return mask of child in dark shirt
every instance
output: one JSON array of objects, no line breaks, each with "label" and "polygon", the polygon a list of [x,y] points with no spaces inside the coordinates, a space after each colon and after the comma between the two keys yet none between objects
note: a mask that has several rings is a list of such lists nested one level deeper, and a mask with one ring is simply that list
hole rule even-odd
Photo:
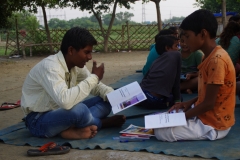
[{"label": "child in dark shirt", "polygon": [[180,84],[181,62],[181,55],[178,51],[178,39],[173,36],[168,35],[166,36],[161,36],[157,39],[156,46],[157,53],[162,55],[154,61],[151,67],[147,73],[142,80],[140,85],[147,98],[146,100],[140,103],[140,105],[149,108],[155,109],[166,108],[173,105],[176,102],[181,102],[180,93]]}]

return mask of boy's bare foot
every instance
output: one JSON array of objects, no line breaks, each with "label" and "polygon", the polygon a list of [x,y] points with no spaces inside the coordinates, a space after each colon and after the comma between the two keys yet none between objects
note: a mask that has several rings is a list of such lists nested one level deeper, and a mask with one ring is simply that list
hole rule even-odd
[{"label": "boy's bare foot", "polygon": [[61,133],[62,138],[69,139],[84,139],[93,138],[97,133],[97,126],[93,125],[92,126],[84,127],[86,128],[81,128],[71,127],[66,130],[62,132]]},{"label": "boy's bare foot", "polygon": [[126,119],[127,118],[123,115],[117,115],[103,119],[102,120],[102,128],[113,127],[120,127],[125,123]]},{"label": "boy's bare foot", "polygon": [[193,93],[191,89],[187,89],[186,91],[188,94],[192,94]]}]

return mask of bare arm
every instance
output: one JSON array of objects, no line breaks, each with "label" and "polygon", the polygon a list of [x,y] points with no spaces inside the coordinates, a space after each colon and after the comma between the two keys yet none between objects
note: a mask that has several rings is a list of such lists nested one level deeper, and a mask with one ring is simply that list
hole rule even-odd
[{"label": "bare arm", "polygon": [[170,112],[174,110],[176,110],[177,113],[179,109],[181,109],[185,112],[186,118],[187,119],[197,116],[206,112],[209,110],[211,110],[214,106],[215,105],[218,92],[221,85],[212,84],[208,84],[206,90],[206,94],[203,102],[193,108],[191,108],[191,105],[195,103],[198,99],[198,97],[197,97],[185,102],[181,102],[174,105],[167,111]]},{"label": "bare arm", "polygon": [[198,77],[198,72],[190,72],[192,73],[187,73],[186,76],[187,81],[188,80],[193,78]]}]

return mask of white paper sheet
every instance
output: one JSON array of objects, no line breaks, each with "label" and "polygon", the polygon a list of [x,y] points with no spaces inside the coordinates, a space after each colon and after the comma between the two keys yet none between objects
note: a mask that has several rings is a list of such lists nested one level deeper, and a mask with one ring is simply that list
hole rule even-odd
[{"label": "white paper sheet", "polygon": [[168,127],[181,126],[186,125],[186,122],[185,113],[174,113],[170,114],[166,112],[163,113],[155,115],[149,115],[145,116],[145,127],[146,129],[155,128],[163,128]]},{"label": "white paper sheet", "polygon": [[132,106],[136,104],[141,102],[146,99],[146,97],[137,81],[134,82],[129,84],[111,92],[107,94],[108,99],[112,107],[113,114],[115,114]]}]

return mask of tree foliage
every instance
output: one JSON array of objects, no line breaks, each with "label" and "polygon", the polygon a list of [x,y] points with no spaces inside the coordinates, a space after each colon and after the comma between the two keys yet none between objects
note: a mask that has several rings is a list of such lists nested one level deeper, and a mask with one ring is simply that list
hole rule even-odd
[{"label": "tree foliage", "polygon": [[26,5],[27,2],[23,1],[11,0],[13,1],[5,0],[1,0],[0,3],[0,28],[5,28],[9,27],[9,24],[6,22],[8,22],[8,18],[12,16],[13,12],[21,10],[23,10],[23,6]]},{"label": "tree foliage", "polygon": [[[104,39],[104,51],[107,52],[108,48],[108,38],[109,38],[113,23],[114,23],[116,11],[117,6],[124,7],[128,9],[130,8],[130,3],[131,3],[137,0],[63,0],[63,3],[67,4],[74,8],[78,8],[83,11],[85,10],[89,12],[89,13],[93,13],[93,14],[96,18],[99,24],[99,26],[101,30],[102,35]],[[105,20],[110,18],[110,21],[108,22],[105,21],[105,23],[108,23],[108,26],[106,30],[104,27],[102,14],[103,15],[107,13],[108,13],[111,15],[111,19],[109,16],[105,16]]]},{"label": "tree foliage", "polygon": [[180,22],[186,17],[180,16],[182,17],[177,17],[173,16],[173,17],[169,19],[166,19],[162,22],[167,23],[172,23],[176,22]]},{"label": "tree foliage", "polygon": [[[135,16],[134,15],[133,13],[125,12],[119,12],[121,13],[116,13],[115,19],[113,23],[113,25],[118,25],[125,24],[127,20],[128,21],[131,21],[131,18]],[[103,21],[105,25],[109,25],[112,17],[112,14],[110,13],[108,14],[106,14],[102,16]]]},{"label": "tree foliage", "polygon": [[[78,26],[78,27],[89,28],[99,28],[99,26],[98,22],[95,17],[95,16],[91,15],[93,16],[87,17],[77,18],[66,21],[67,20],[61,20],[57,18],[52,18],[54,19],[49,20],[48,24],[51,29],[67,29]],[[113,27],[116,28],[120,27],[121,29],[121,25],[126,24],[126,20],[127,22],[128,20],[129,24],[137,24],[137,22],[131,21],[131,17],[135,16],[134,15],[134,14],[127,12],[119,12],[121,13],[116,13],[116,18],[113,24]],[[111,14],[104,14],[106,15],[102,15],[103,19],[103,28],[107,28],[109,24],[111,18]]]},{"label": "tree foliage", "polygon": [[21,30],[35,30],[39,28],[39,23],[35,15],[32,14],[26,11],[22,11],[24,12],[14,12],[11,17],[8,18],[8,29],[13,29],[14,31],[15,27],[15,19],[17,19],[18,25],[18,29]]},{"label": "tree foliage", "polygon": [[[209,10],[214,13],[220,13],[222,9],[221,0],[197,0],[195,4],[193,4],[197,7],[201,7],[200,8]],[[236,12],[240,13],[240,0],[226,0],[226,11],[229,12],[229,11]]]}]

